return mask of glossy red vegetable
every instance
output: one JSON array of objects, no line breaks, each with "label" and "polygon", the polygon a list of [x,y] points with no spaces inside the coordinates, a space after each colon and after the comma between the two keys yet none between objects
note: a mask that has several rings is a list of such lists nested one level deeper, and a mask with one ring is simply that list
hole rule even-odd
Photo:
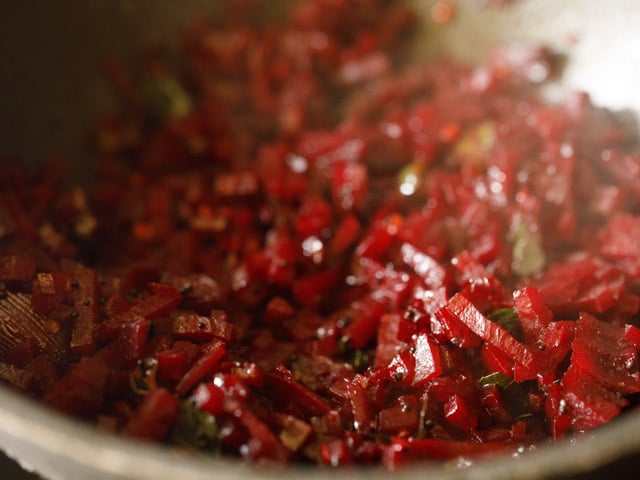
[{"label": "glossy red vegetable", "polygon": [[595,429],[637,406],[640,390],[640,215],[640,151],[636,135],[579,92],[554,105],[542,99],[528,74],[533,65],[544,79],[552,73],[551,51],[539,46],[505,46],[491,55],[486,65],[471,67],[445,61],[424,65],[405,65],[402,50],[416,16],[400,2],[377,0],[303,0],[277,24],[246,23],[255,16],[228,3],[228,15],[213,23],[201,22],[186,29],[178,68],[158,48],[146,51],[140,72],[128,79],[125,68],[109,67],[117,91],[125,94],[121,112],[98,122],[92,164],[96,171],[91,188],[69,187],[53,165],[35,173],[8,164],[0,176],[0,379],[54,409],[131,437],[258,462],[346,465],[375,464],[394,470],[411,462],[510,453]]},{"label": "glossy red vegetable", "polygon": [[134,414],[132,418],[122,431],[125,435],[137,438],[159,441],[163,440],[174,426],[177,421],[179,408],[179,402],[168,390],[157,388],[149,391]]}]

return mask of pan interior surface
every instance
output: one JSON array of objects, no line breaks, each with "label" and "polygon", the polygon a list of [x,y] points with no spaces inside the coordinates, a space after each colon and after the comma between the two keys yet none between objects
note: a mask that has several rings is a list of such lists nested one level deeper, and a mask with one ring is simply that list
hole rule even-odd
[{"label": "pan interior surface", "polygon": [[[0,57],[4,60],[0,68],[0,136],[3,156],[15,156],[24,161],[37,162],[48,152],[69,153],[81,168],[86,145],[83,141],[98,115],[113,108],[113,99],[99,67],[99,59],[109,56],[133,63],[144,46],[155,40],[172,45],[188,21],[203,13],[216,14],[218,3],[204,0],[186,0],[181,3],[125,0],[92,4],[78,0],[70,0],[61,5],[40,4],[36,15],[24,1],[3,3],[0,19]],[[617,110],[640,111],[640,91],[637,87],[640,68],[640,39],[636,27],[640,22],[640,7],[635,0],[616,0],[608,3],[595,0],[514,0],[505,8],[486,8],[487,0],[455,0],[456,14],[451,22],[440,26],[431,20],[431,10],[437,0],[410,0],[423,19],[423,28],[415,43],[416,61],[426,61],[446,55],[467,62],[481,62],[491,49],[506,42],[542,42],[569,59],[558,84],[564,88],[583,90],[591,95],[595,103]],[[280,8],[291,0],[276,2]]]},{"label": "pan interior surface", "polygon": [[[36,14],[32,2],[5,2],[0,9],[0,90],[0,154],[37,164],[51,151],[69,156],[80,172],[84,167],[85,140],[96,116],[114,107],[96,60],[108,54],[132,63],[147,41],[160,39],[169,43],[176,39],[183,25],[197,13],[216,13],[216,1],[186,0],[179,2],[158,2],[151,0],[99,2],[68,0],[62,4],[39,2]],[[640,4],[635,0],[515,0],[505,9],[487,8],[482,0],[456,0],[456,16],[449,24],[433,24],[430,13],[436,0],[413,0],[424,21],[413,54],[420,62],[447,55],[468,62],[480,62],[492,48],[507,42],[543,42],[567,58],[561,78],[550,88],[552,95],[567,88],[588,91],[595,103],[619,111],[640,112],[640,35],[636,32],[640,21]],[[336,476],[353,479],[392,476],[378,470],[341,471],[257,468],[225,460],[207,461],[157,447],[138,444],[104,435],[45,410],[5,388],[0,389],[0,447],[26,467],[51,480],[212,479],[269,479],[304,476],[322,479]],[[578,474],[640,450],[640,415],[632,413],[587,437],[510,458],[484,460],[469,468],[454,468],[450,465],[429,466],[429,478],[521,479]],[[426,466],[394,473],[392,478],[419,478]]]}]

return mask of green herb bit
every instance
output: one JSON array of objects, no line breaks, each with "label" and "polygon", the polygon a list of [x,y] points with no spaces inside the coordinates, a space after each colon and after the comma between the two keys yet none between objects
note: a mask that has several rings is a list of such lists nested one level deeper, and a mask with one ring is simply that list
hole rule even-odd
[{"label": "green herb bit", "polygon": [[424,180],[424,164],[415,161],[407,164],[400,170],[397,176],[397,182],[400,193],[406,196],[409,196],[414,194]]},{"label": "green herb bit", "polygon": [[146,112],[153,118],[159,120],[179,119],[184,117],[192,111],[193,107],[193,102],[189,94],[176,78],[167,74],[162,74],[146,80],[142,87],[142,96]]},{"label": "green herb bit", "polygon": [[353,353],[351,360],[351,363],[357,372],[364,372],[371,364],[371,359],[369,354],[363,350],[357,348]]},{"label": "green herb bit", "polygon": [[339,338],[337,342],[337,346],[338,352],[342,355],[346,354],[347,353],[351,350],[351,340],[348,336],[344,336],[340,338]]},{"label": "green herb bit", "polygon": [[515,382],[511,378],[500,372],[495,372],[482,377],[477,381],[481,387],[485,387],[491,385],[497,385],[501,390],[505,390],[509,388]]},{"label": "green herb bit", "polygon": [[129,377],[131,389],[135,394],[143,396],[147,394],[150,390],[156,386],[156,382],[157,360],[152,358],[145,358],[147,359],[140,360],[136,368]]},{"label": "green herb bit", "polygon": [[493,311],[486,316],[493,322],[496,323],[502,327],[518,340],[522,340],[523,336],[523,332],[521,323],[517,313],[514,308],[501,308]]},{"label": "green herb bit", "polygon": [[512,269],[520,276],[529,276],[538,273],[544,268],[546,261],[546,257],[539,238],[531,232],[524,222],[519,221],[512,226],[507,238],[512,245]]},{"label": "green herb bit", "polygon": [[487,167],[491,152],[496,142],[497,136],[496,125],[491,121],[484,121],[476,126],[462,133],[462,134],[454,146],[450,155],[447,159],[448,164],[454,166],[463,165],[467,167],[473,167],[477,169],[482,169]]},{"label": "green herb bit", "polygon": [[522,385],[500,372],[495,372],[479,378],[478,382],[481,387],[485,387],[491,385],[497,385],[501,392],[506,406],[509,411],[515,418],[524,419],[530,414],[527,408],[527,395]]},{"label": "green herb bit", "polygon": [[419,421],[418,425],[417,438],[424,438],[427,430],[431,424],[431,420],[427,418],[427,413],[429,405],[429,398],[426,394],[422,397],[420,410],[419,415]]},{"label": "green herb bit", "polygon": [[219,436],[219,428],[215,417],[209,413],[202,410],[189,401],[182,401],[177,424],[172,434],[172,440],[178,445],[189,448],[194,448],[198,450],[216,455],[220,453]]}]

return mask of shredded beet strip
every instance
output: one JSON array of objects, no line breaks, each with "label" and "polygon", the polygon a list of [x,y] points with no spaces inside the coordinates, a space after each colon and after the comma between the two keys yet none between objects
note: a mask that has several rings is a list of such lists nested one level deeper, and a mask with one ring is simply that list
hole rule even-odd
[{"label": "shredded beet strip", "polygon": [[69,187],[64,163],[48,162],[37,172],[6,164],[0,176],[0,379],[43,404],[117,434],[217,456],[223,454],[257,462],[341,465],[378,464],[392,471],[412,462],[511,452],[599,427],[636,406],[640,387],[640,145],[611,113],[592,104],[586,94],[574,93],[553,105],[538,96],[539,84],[553,74],[554,56],[546,47],[518,45],[499,47],[482,66],[471,67],[443,61],[424,66],[403,63],[417,16],[402,3],[384,0],[304,0],[273,24],[264,20],[257,2],[229,2],[221,18],[187,26],[181,44],[179,68],[159,48],[147,48],[136,71],[129,71],[112,58],[104,68],[122,102],[122,109],[96,124],[91,158],[96,178],[90,187]]}]

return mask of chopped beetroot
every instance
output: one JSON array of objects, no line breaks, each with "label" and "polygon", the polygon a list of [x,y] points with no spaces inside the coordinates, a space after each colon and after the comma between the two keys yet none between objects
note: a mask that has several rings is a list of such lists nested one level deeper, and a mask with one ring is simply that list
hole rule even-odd
[{"label": "chopped beetroot", "polygon": [[452,264],[458,272],[460,276],[460,281],[464,291],[471,300],[480,302],[489,307],[500,307],[505,297],[505,290],[498,278],[486,269],[486,267],[477,260],[467,251],[463,251],[452,259]]},{"label": "chopped beetroot", "polygon": [[262,371],[257,364],[250,362],[245,362],[238,365],[237,362],[231,369],[231,373],[240,379],[248,385],[258,387],[264,386],[264,376]]},{"label": "chopped beetroot", "polygon": [[[360,210],[366,205],[367,195],[369,187],[369,180],[366,166],[361,163],[342,161],[337,161],[333,166],[331,189],[333,203],[340,209],[348,211],[355,210]],[[357,223],[352,225],[346,223],[345,228],[349,227],[358,227]],[[347,216],[345,219],[349,219],[354,217]]]},{"label": "chopped beetroot", "polygon": [[478,419],[473,409],[465,401],[460,395],[454,394],[449,399],[444,406],[444,417],[450,424],[463,431],[469,431],[477,426]]},{"label": "chopped beetroot", "polygon": [[173,317],[172,324],[172,336],[177,339],[182,340],[187,340],[197,342],[205,342],[209,340],[213,337],[211,321],[209,318],[192,313],[178,313]]},{"label": "chopped beetroot", "polygon": [[215,279],[208,275],[202,274],[192,274],[183,276],[177,275],[168,276],[162,280],[167,282],[177,289],[182,295],[182,300],[186,307],[190,307],[199,312],[203,313],[212,308],[218,305],[222,294],[222,287]]},{"label": "chopped beetroot", "polygon": [[640,391],[640,373],[638,363],[638,351],[635,345],[626,339],[624,328],[602,322],[588,314],[584,313],[576,323],[576,331],[572,346],[571,364],[594,377],[599,383],[615,392],[626,393],[632,393]]},{"label": "chopped beetroot", "polygon": [[362,270],[362,274],[365,278],[367,283],[375,293],[370,297],[377,302],[387,305],[393,309],[397,309],[405,303],[415,283],[415,278],[405,272],[399,271],[385,266],[374,260],[367,258],[363,258],[358,262]]},{"label": "chopped beetroot", "polygon": [[149,323],[143,318],[139,318],[122,326],[118,336],[112,345],[117,346],[118,362],[122,362],[126,364],[133,365],[145,357],[147,350]]},{"label": "chopped beetroot", "polygon": [[277,419],[281,425],[281,429],[278,437],[281,443],[289,450],[293,452],[299,451],[304,445],[312,433],[312,427],[307,423],[291,415],[277,415]]},{"label": "chopped beetroot", "polygon": [[[572,430],[577,431],[589,430],[607,423],[620,414],[622,408],[627,405],[628,401],[616,393],[603,386],[591,375],[576,365],[571,365],[562,378],[562,384],[563,393],[556,405],[551,407],[558,410],[558,415],[567,415]],[[562,430],[568,428],[563,424],[567,421],[562,419],[560,424],[553,427]]]},{"label": "chopped beetroot", "polygon": [[366,432],[370,431],[374,417],[373,411],[364,386],[356,379],[353,380],[347,383],[347,394],[350,407],[353,429],[357,432]]},{"label": "chopped beetroot", "polygon": [[130,306],[126,299],[122,295],[118,294],[114,294],[104,302],[104,311],[107,317],[112,317],[119,314],[123,313],[128,310]]},{"label": "chopped beetroot", "polygon": [[346,215],[335,230],[331,239],[330,248],[333,253],[337,254],[341,254],[347,251],[347,249],[353,245],[358,237],[361,227],[357,218],[353,215]]},{"label": "chopped beetroot", "polygon": [[497,419],[502,423],[507,424],[511,421],[512,417],[505,403],[501,387],[496,383],[488,383],[482,387],[481,401],[482,405],[492,417]]},{"label": "chopped beetroot", "polygon": [[528,345],[535,345],[546,328],[553,319],[553,315],[543,302],[539,292],[534,287],[526,287],[513,293],[514,302],[514,306],[523,330],[523,334]]},{"label": "chopped beetroot", "polygon": [[392,380],[396,384],[399,386],[407,386],[412,384],[416,369],[415,370],[416,359],[410,349],[406,348],[399,352],[396,356],[394,356],[385,369],[381,370],[379,375],[386,381]]},{"label": "chopped beetroot", "polygon": [[315,235],[320,235],[323,230],[330,227],[332,220],[332,209],[330,204],[321,197],[308,196],[302,200],[294,222],[294,229],[301,238],[306,238]]},{"label": "chopped beetroot", "polygon": [[563,390],[561,384],[555,383],[547,386],[547,397],[545,403],[545,413],[548,420],[547,428],[550,436],[555,440],[561,439],[571,427],[571,419],[568,402],[563,396]]},{"label": "chopped beetroot", "polygon": [[254,171],[243,171],[224,174],[219,175],[216,179],[213,189],[214,194],[222,198],[239,198],[254,195],[258,193],[258,180]]},{"label": "chopped beetroot", "polygon": [[576,329],[576,322],[572,321],[556,321],[549,324],[543,333],[543,337],[539,343],[531,347],[535,358],[533,367],[527,369],[523,367],[516,366],[514,370],[514,376],[518,381],[522,381],[536,377],[541,384],[549,384],[557,378],[557,369],[566,358],[571,351]]},{"label": "chopped beetroot", "polygon": [[302,411],[311,416],[324,414],[329,410],[329,406],[324,399],[302,385],[294,378],[292,373],[283,366],[279,366],[265,376],[265,381],[267,388],[272,389],[273,394],[296,404]]},{"label": "chopped beetroot", "polygon": [[309,307],[317,307],[327,299],[327,295],[338,285],[341,275],[339,269],[329,269],[318,272],[310,273],[298,278],[293,285],[293,295],[296,301],[301,305]]},{"label": "chopped beetroot", "polygon": [[117,332],[120,326],[135,319],[140,317],[149,320],[171,313],[178,305],[180,298],[180,294],[173,286],[162,284],[151,284],[152,294],[135,304],[124,312],[113,316],[100,325],[101,336],[108,338],[112,338]]},{"label": "chopped beetroot", "polygon": [[534,284],[538,289],[544,303],[557,314],[574,314],[581,311],[587,311],[593,313],[602,313],[614,307],[623,295],[625,290],[625,278],[623,272],[617,268],[598,259],[585,258],[570,262],[553,264],[540,278],[535,280]]},{"label": "chopped beetroot", "polygon": [[385,314],[380,317],[380,322],[377,334],[377,343],[374,366],[377,367],[385,367],[395,356],[407,344],[399,338],[400,325],[403,320],[401,315],[396,314]]},{"label": "chopped beetroot", "polygon": [[67,302],[71,292],[71,277],[61,272],[53,272],[51,273],[38,273],[33,283],[31,295],[31,304],[34,311],[46,315],[50,314],[56,306]]},{"label": "chopped beetroot", "polygon": [[484,365],[487,371],[501,373],[509,377],[513,377],[514,373],[514,362],[511,358],[496,347],[489,343],[483,343],[481,349],[481,357]]},{"label": "chopped beetroot", "polygon": [[213,415],[220,415],[224,410],[224,404],[225,392],[218,386],[213,383],[202,383],[193,391],[192,399],[197,407],[210,413]]},{"label": "chopped beetroot", "polygon": [[9,233],[16,232],[22,238],[29,240],[33,240],[37,238],[38,234],[37,224],[29,215],[27,211],[23,206],[17,194],[6,189],[0,196],[0,203],[3,207],[3,229],[4,233]]},{"label": "chopped beetroot", "polygon": [[430,288],[435,289],[444,286],[447,276],[447,272],[444,267],[439,264],[436,260],[427,254],[420,251],[408,243],[404,243],[401,247],[401,253],[403,261],[413,269],[415,273],[422,277],[425,284]]},{"label": "chopped beetroot", "polygon": [[73,323],[70,346],[74,353],[84,355],[92,353],[96,347],[96,339],[95,330],[98,319],[98,306],[99,292],[96,273],[90,269],[84,268],[76,268],[71,272],[72,278],[71,283],[72,287],[71,294],[74,309],[71,314]]},{"label": "chopped beetroot", "polygon": [[428,334],[424,333],[419,335],[415,340],[415,344],[413,349],[413,353],[415,358],[415,371],[412,382],[413,386],[422,384],[433,377],[442,373],[442,368],[440,360],[440,352],[438,343],[432,338]]},{"label": "chopped beetroot", "polygon": [[[66,167],[54,161],[35,171],[4,163],[0,177],[0,381],[62,412],[93,423],[112,433],[255,462],[343,465],[381,465],[393,471],[411,462],[465,459],[489,453],[507,454],[596,428],[637,407],[640,400],[640,215],[640,159],[637,134],[579,91],[556,103],[539,94],[539,84],[553,75],[553,58],[545,46],[499,46],[486,65],[466,66],[447,59],[417,66],[403,53],[418,15],[399,0],[298,0],[274,22],[261,10],[274,2],[225,2],[215,22],[201,19],[186,30],[176,61],[164,54],[173,48],[148,48],[140,71],[132,76],[114,61],[106,69],[123,107],[97,123],[88,168],[94,169],[91,188],[70,187]],[[451,2],[437,2],[438,22],[451,19]]]},{"label": "chopped beetroot", "polygon": [[177,381],[184,375],[188,367],[189,354],[185,351],[165,350],[156,353],[157,367],[157,373],[160,380],[169,381]]},{"label": "chopped beetroot", "polygon": [[268,235],[268,244],[264,252],[265,258],[264,274],[267,280],[273,282],[282,287],[289,287],[293,282],[295,274],[294,264],[297,250],[296,245],[287,232],[279,232],[275,231]]},{"label": "chopped beetroot", "polygon": [[360,244],[356,248],[356,255],[371,258],[379,258],[389,249],[394,239],[398,233],[403,223],[403,217],[397,214],[393,214],[386,217],[377,219],[371,227],[370,233],[364,237]]},{"label": "chopped beetroot", "polygon": [[33,258],[27,255],[19,254],[7,255],[9,256],[0,257],[0,281],[11,282],[27,282],[32,280],[36,273],[36,264]]},{"label": "chopped beetroot", "polygon": [[240,423],[244,426],[251,435],[251,439],[248,444],[248,448],[245,450],[248,460],[254,461],[263,458],[270,458],[284,463],[290,454],[269,427],[247,408],[242,406],[237,406],[232,410],[232,414],[239,419]]},{"label": "chopped beetroot", "polygon": [[346,440],[340,439],[335,439],[321,443],[320,448],[320,457],[322,462],[333,467],[345,466],[353,463],[351,456],[351,452],[349,448]]},{"label": "chopped beetroot", "polygon": [[476,347],[480,345],[482,338],[478,335],[453,312],[443,306],[431,316],[431,331],[436,337],[445,341],[449,341],[455,345],[462,348]]},{"label": "chopped beetroot", "polygon": [[636,254],[640,245],[638,240],[640,232],[640,217],[626,213],[615,213],[610,219],[603,229],[600,232],[600,245],[599,250],[603,256],[617,262],[625,272],[636,280],[640,274],[640,265]]},{"label": "chopped beetroot", "polygon": [[351,317],[350,322],[343,331],[343,339],[352,347],[357,349],[362,348],[375,336],[381,316],[384,314],[385,309],[382,303],[371,297],[367,297],[359,301],[354,302],[350,307],[349,314]]},{"label": "chopped beetroot", "polygon": [[217,309],[211,311],[209,318],[211,326],[211,331],[212,335],[226,342],[230,342],[233,338],[234,332],[233,324],[229,322],[229,317],[226,311]]},{"label": "chopped beetroot", "polygon": [[149,283],[157,281],[159,276],[158,269],[150,265],[140,263],[136,263],[131,266],[123,278],[120,284],[120,291],[123,295],[127,295],[132,291],[138,291],[144,289]]},{"label": "chopped beetroot", "polygon": [[279,323],[289,318],[294,315],[295,311],[294,307],[285,299],[281,297],[275,297],[270,300],[265,309],[265,321],[272,323]]},{"label": "chopped beetroot", "polygon": [[382,432],[390,434],[399,434],[402,432],[407,432],[415,431],[418,425],[420,411],[419,410],[417,398],[413,395],[409,396],[405,395],[397,398],[393,405],[380,411],[377,419],[378,423],[378,427]]},{"label": "chopped beetroot", "polygon": [[615,268],[607,268],[605,267],[596,272],[594,284],[582,290],[572,302],[578,310],[596,313],[602,313],[614,307],[619,301],[624,292],[625,284],[625,278],[623,272]]},{"label": "chopped beetroot", "polygon": [[44,394],[44,403],[59,411],[83,417],[90,417],[98,413],[104,401],[107,378],[107,367],[100,359],[89,357],[84,357],[76,364],[71,367],[65,376],[51,386]]},{"label": "chopped beetroot", "polygon": [[625,331],[624,335],[625,339],[629,341],[633,345],[634,345],[636,349],[640,349],[640,328],[633,325],[625,325]]},{"label": "chopped beetroot", "polygon": [[193,365],[184,375],[174,389],[178,395],[184,395],[199,382],[203,380],[207,375],[211,374],[218,361],[225,355],[226,351],[224,344],[218,340],[213,340],[210,344],[206,345],[203,352]]},{"label": "chopped beetroot", "polygon": [[129,422],[124,429],[124,434],[134,438],[149,440],[161,441],[166,437],[177,421],[179,409],[179,401],[167,390],[161,388],[157,388],[149,391],[146,395]]},{"label": "chopped beetroot", "polygon": [[525,367],[530,366],[534,360],[532,354],[527,347],[516,340],[504,329],[484,316],[468,299],[461,294],[457,294],[447,303],[446,310],[452,314],[464,324],[479,337],[492,345],[516,362]]}]

